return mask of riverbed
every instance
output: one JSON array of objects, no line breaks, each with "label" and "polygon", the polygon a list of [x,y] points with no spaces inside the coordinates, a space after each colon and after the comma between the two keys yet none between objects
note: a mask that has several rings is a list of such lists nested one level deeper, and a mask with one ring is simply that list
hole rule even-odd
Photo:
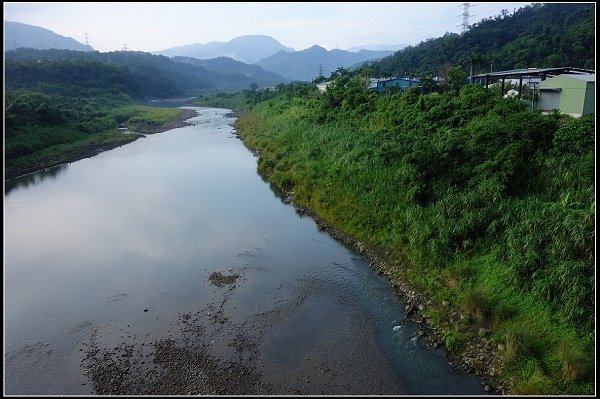
[{"label": "riverbed", "polygon": [[387,279],[377,274],[359,254],[330,237],[313,221],[279,196],[256,172],[256,158],[236,136],[230,109],[187,107],[199,113],[185,126],[149,136],[96,156],[5,182],[5,394],[55,395],[118,394],[396,394],[485,395],[480,379],[449,364],[442,348],[432,349],[420,341],[419,327],[405,320],[404,306]]}]

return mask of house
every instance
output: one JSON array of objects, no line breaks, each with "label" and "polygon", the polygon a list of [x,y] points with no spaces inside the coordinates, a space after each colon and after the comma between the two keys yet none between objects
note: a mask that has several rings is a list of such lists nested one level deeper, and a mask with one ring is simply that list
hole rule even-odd
[{"label": "house", "polygon": [[378,93],[383,93],[387,87],[397,87],[402,93],[412,87],[417,87],[419,84],[419,80],[415,79],[405,78],[382,78],[380,79],[371,79],[370,81],[369,88],[377,90]]},{"label": "house", "polygon": [[579,74],[562,74],[541,82],[539,86],[539,100],[538,109],[544,113],[550,112],[554,109],[559,109],[561,113],[570,115],[574,117],[580,117],[587,114],[595,114],[595,74],[577,75]]},{"label": "house", "polygon": [[514,83],[518,82],[518,98],[522,97],[523,83],[528,84],[535,88],[539,83],[556,76],[564,74],[577,75],[586,75],[595,74],[594,70],[570,67],[555,67],[551,68],[531,68],[492,72],[470,76],[469,83],[478,83],[483,85],[487,88],[491,84],[496,82],[501,84],[501,94],[505,95],[505,83],[509,81]]}]

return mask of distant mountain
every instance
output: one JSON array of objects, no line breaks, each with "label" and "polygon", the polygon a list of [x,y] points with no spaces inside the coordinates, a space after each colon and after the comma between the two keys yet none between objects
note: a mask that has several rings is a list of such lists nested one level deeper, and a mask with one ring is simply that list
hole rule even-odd
[{"label": "distant mountain", "polygon": [[271,37],[262,35],[248,35],[234,38],[228,42],[219,42],[215,41],[204,44],[198,43],[171,48],[153,52],[155,54],[170,56],[184,56],[202,59],[209,59],[219,57],[228,57],[246,63],[254,63],[262,59],[270,56],[280,51],[288,52],[294,50],[283,45]]},{"label": "distant mountain", "polygon": [[348,51],[355,52],[361,50],[384,51],[394,51],[392,52],[398,51],[404,48],[410,46],[407,44],[398,44],[394,45],[390,44],[383,44],[379,45],[373,45],[357,46],[351,47],[347,49]]},{"label": "distant mountain", "polygon": [[[50,48],[84,51],[88,50],[85,45],[69,37],[62,36],[55,33],[50,30],[36,26],[15,22],[5,21],[5,40],[4,49],[7,50],[22,47],[37,49],[52,49]],[[90,46],[89,50],[94,50]]]},{"label": "distant mountain", "polygon": [[288,83],[289,79],[275,73],[267,71],[257,65],[250,65],[233,59],[228,57],[220,57],[209,59],[200,59],[189,57],[183,57],[177,56],[170,59],[174,61],[203,67],[211,71],[217,72],[221,74],[239,74],[254,80],[260,87],[265,87],[274,86],[281,83]]},{"label": "distant mountain", "polygon": [[295,52],[290,52],[280,51],[273,55],[257,62],[256,64],[264,69],[281,75],[292,80],[311,81],[318,76],[321,69],[323,76],[327,77],[339,67],[343,67],[347,68],[359,63],[371,60],[379,59],[394,53],[393,51],[378,51],[362,50],[358,52],[351,52],[337,49],[329,51],[322,47],[316,45],[304,50]]}]

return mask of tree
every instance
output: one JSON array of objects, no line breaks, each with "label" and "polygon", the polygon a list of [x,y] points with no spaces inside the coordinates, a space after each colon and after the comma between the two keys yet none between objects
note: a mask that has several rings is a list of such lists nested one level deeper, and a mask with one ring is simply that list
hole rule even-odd
[{"label": "tree", "polygon": [[430,93],[435,89],[436,83],[431,74],[421,77],[420,80],[421,86],[425,94],[426,93]]},{"label": "tree", "polygon": [[459,92],[461,87],[466,83],[467,74],[460,66],[456,66],[449,69],[446,76],[446,80],[451,90],[453,90],[457,95]]}]

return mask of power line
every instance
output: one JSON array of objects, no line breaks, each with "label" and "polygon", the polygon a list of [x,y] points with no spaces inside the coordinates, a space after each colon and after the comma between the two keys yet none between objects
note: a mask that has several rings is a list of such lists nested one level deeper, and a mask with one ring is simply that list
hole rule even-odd
[{"label": "power line", "polygon": [[[396,36],[404,32],[409,31],[413,31],[412,27],[419,27],[423,28],[423,22],[430,21],[446,15],[455,8],[453,7],[446,10],[441,11],[434,15],[430,15],[423,17],[419,19],[412,19],[410,23],[399,26],[372,34],[367,35],[355,38],[354,42],[367,41],[377,40],[382,37],[391,35]],[[430,26],[424,28],[427,30]]]},{"label": "power line", "polygon": [[[372,34],[359,37],[352,41],[348,46],[355,46],[365,44],[370,44],[367,42],[380,41],[388,42],[394,40],[398,42],[410,43],[416,39],[423,41],[423,36],[433,37],[442,36],[448,32],[449,18],[441,19],[443,17],[448,17],[456,7],[456,5],[435,14],[431,14],[423,18],[410,20],[410,23],[404,23],[398,26]],[[471,20],[477,15],[490,16],[498,12],[499,4],[486,3],[476,4],[470,3],[469,18]],[[477,7],[478,13],[472,14],[472,7]],[[484,18],[476,18],[478,21]],[[461,28],[462,24],[457,26]]]}]

